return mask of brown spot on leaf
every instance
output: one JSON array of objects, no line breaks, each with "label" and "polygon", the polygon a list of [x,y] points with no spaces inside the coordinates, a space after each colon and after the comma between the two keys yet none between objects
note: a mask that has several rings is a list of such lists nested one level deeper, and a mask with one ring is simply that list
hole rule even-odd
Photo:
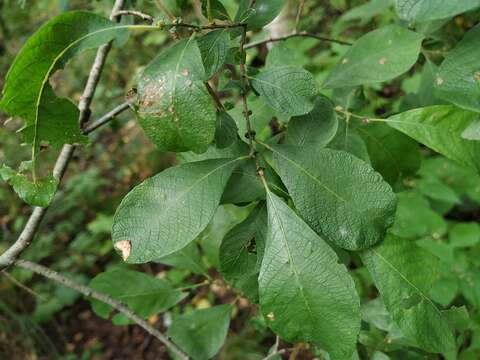
[{"label": "brown spot on leaf", "polygon": [[131,253],[131,242],[128,240],[121,240],[116,242],[115,241],[114,248],[121,252],[121,255],[124,261],[127,261]]},{"label": "brown spot on leaf", "polygon": [[275,319],[274,313],[273,312],[269,312],[266,317],[268,317],[266,318],[270,321],[274,321]]},{"label": "brown spot on leaf", "polygon": [[348,63],[348,59],[346,58],[345,58],[340,62],[343,64],[347,64]]},{"label": "brown spot on leaf", "polygon": [[182,70],[182,75],[186,76],[190,75],[189,74],[188,68],[187,70],[186,68]]},{"label": "brown spot on leaf", "polygon": [[379,64],[381,65],[385,65],[385,64],[387,61],[387,59],[383,57],[381,59],[380,57]]},{"label": "brown spot on leaf", "polygon": [[476,71],[478,72],[475,72],[474,76],[475,80],[480,82],[480,71]]}]

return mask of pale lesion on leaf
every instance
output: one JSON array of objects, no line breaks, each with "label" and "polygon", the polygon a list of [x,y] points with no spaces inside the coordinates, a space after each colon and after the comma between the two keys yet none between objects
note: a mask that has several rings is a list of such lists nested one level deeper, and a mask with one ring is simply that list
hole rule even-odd
[{"label": "pale lesion on leaf", "polygon": [[164,97],[166,90],[166,81],[165,77],[154,79],[150,79],[146,80],[139,93],[138,97],[139,113],[155,113],[159,116],[163,116],[164,112],[162,109],[162,101]]},{"label": "pale lesion on leaf", "polygon": [[127,261],[131,253],[132,245],[131,246],[131,241],[127,240],[121,240],[116,242],[115,242],[114,246],[116,250],[120,252],[122,257],[123,261]]}]

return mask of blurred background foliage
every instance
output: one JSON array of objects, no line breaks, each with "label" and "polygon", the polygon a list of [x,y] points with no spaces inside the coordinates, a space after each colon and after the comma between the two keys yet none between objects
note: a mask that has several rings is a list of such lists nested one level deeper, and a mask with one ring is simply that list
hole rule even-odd
[{"label": "blurred background foliage", "polygon": [[[408,161],[412,167],[411,175],[399,177],[394,168],[384,170],[399,196],[399,204],[393,233],[410,239],[439,258],[442,264],[440,276],[430,295],[441,305],[467,306],[471,319],[461,326],[467,329],[460,360],[480,359],[480,176],[414,143],[392,129],[370,124],[352,128],[351,136],[358,136],[359,151],[370,161],[380,163],[388,148],[399,151],[408,148],[397,161]],[[112,249],[110,230],[115,209],[126,192],[142,180],[175,163],[174,155],[157,151],[146,139],[131,113],[125,113],[91,136],[91,143],[78,151],[37,238],[23,258],[39,262],[85,283],[107,268],[125,266]],[[0,274],[0,359],[149,359],[168,358],[163,347],[135,326],[117,326],[94,315],[88,302],[73,291],[18,269]],[[246,217],[251,209],[227,205],[220,207],[213,221],[191,249],[188,261],[176,259],[165,260],[163,264],[147,264],[135,268],[155,276],[168,279],[175,287],[188,287],[200,283],[206,277],[216,279],[208,286],[193,287],[187,298],[171,311],[149,318],[150,323],[163,329],[181,308],[205,308],[214,304],[235,303],[236,307],[227,342],[218,359],[261,359],[275,340],[258,314],[258,309],[223,282],[213,268],[218,262],[218,247],[227,230]],[[431,35],[424,47],[422,60],[407,74],[389,83],[326,93],[338,103],[363,114],[380,116],[398,111],[437,103],[432,90],[435,68],[442,59],[442,54],[479,20],[479,12],[470,12],[442,24],[428,23],[420,30]],[[0,88],[10,65],[26,39],[47,20],[65,11],[80,9],[107,15],[114,1],[62,0],[0,0]],[[390,0],[307,0],[298,29],[352,40],[373,29],[397,20]],[[108,59],[92,108],[94,119],[122,102],[128,90],[134,86],[136,75],[158,52],[173,40],[168,32],[153,32],[130,38],[123,44],[114,47]],[[411,350],[391,321],[382,303],[376,299],[371,280],[357,258],[350,261],[363,303],[363,326],[360,339],[369,359],[426,359],[427,355]],[[275,45],[271,51],[271,62],[279,59],[303,66],[313,73],[319,85],[344,51],[345,47],[298,38]],[[4,251],[15,239],[31,211],[16,196],[10,187],[2,182],[0,186],[0,251]],[[78,101],[95,52],[87,52],[73,60],[65,71],[57,72],[51,80],[56,92]],[[180,16],[189,22],[199,18],[199,1],[181,0],[129,0],[130,7],[158,17]],[[0,114],[0,163],[15,166],[29,158],[29,150],[16,135],[20,122]],[[269,134],[283,124],[252,101],[254,127],[258,134]],[[269,31],[279,33],[292,31],[297,3],[292,0],[282,15],[283,21],[260,33],[250,35],[251,41],[267,38]],[[266,61],[268,50],[262,47],[249,53],[248,61],[260,67]],[[52,171],[56,155],[52,150],[41,153],[44,173]],[[294,349],[298,359],[324,356],[301,344]],[[371,135],[381,136],[387,146],[380,150]],[[223,1],[229,10],[235,11],[236,0]],[[226,79],[218,79],[219,84],[229,88]]]}]

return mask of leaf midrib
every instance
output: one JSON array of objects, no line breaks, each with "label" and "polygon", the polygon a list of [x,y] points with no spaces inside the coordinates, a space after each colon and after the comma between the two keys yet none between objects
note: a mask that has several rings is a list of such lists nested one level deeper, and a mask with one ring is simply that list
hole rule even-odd
[{"label": "leaf midrib", "polygon": [[304,173],[323,188],[332,194],[339,199],[346,203],[348,201],[324,184],[306,169],[302,167],[302,166],[280,152],[266,144],[262,142],[259,142],[263,145],[272,151],[279,155],[286,160],[290,162]]},{"label": "leaf midrib", "polygon": [[431,304],[431,305],[441,317],[442,315],[440,311],[430,298],[427,296],[416,286],[405,276],[391,263],[384,257],[374,249],[371,249],[372,252],[389,267],[395,272],[410,286],[416,291],[420,294],[421,297],[429,303]]},{"label": "leaf midrib", "polygon": [[[280,217],[279,218],[278,211],[274,205],[274,201],[268,188],[266,188],[267,195],[270,199],[270,203],[275,214],[282,233],[282,241],[287,252],[287,255],[289,259],[291,266],[290,266],[295,276],[297,285],[299,289],[304,302],[311,319],[315,318],[314,313],[311,308],[306,296],[304,292],[303,286],[300,279],[287,239],[287,235]],[[322,317],[321,313],[317,314]]]}]

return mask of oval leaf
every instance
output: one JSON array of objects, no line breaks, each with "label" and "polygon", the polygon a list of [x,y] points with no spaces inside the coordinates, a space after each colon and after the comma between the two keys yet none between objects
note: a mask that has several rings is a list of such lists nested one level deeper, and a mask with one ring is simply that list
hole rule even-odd
[{"label": "oval leaf", "polygon": [[184,351],[194,360],[207,360],[213,358],[221,348],[227,337],[230,321],[231,305],[221,305],[205,309],[192,311],[188,313],[181,315],[174,320],[167,333],[170,338]]},{"label": "oval leaf", "polygon": [[131,191],[122,201],[115,214],[112,232],[112,239],[117,249],[124,250],[125,244],[129,243],[128,253],[123,253],[124,260],[133,263],[142,263],[158,259],[181,249],[196,238],[207,225],[212,218],[219,203],[225,186],[233,170],[240,163],[240,159],[216,159],[184,164],[170,168],[155,176],[146,180]]},{"label": "oval leaf", "polygon": [[323,86],[327,88],[337,88],[377,83],[393,79],[409,70],[416,62],[420,52],[423,36],[396,25],[391,25],[370,32],[358,39],[333,69],[324,83]]},{"label": "oval leaf", "polygon": [[332,359],[349,359],[354,352],[360,327],[360,305],[353,281],[344,265],[339,264],[337,254],[312,230],[279,198],[271,192],[267,192],[268,216],[269,225],[265,251],[259,278],[259,288],[261,309],[270,326],[282,339],[294,343],[300,341],[312,342],[328,351]]},{"label": "oval leaf", "polygon": [[[170,308],[185,298],[187,294],[179,291],[171,287],[167,282],[156,277],[153,277],[140,272],[123,269],[113,269],[99,274],[90,282],[89,286],[96,290],[109,295],[127,305],[130,309],[143,318],[147,318],[152,315],[162,312]],[[113,309],[108,304],[92,299],[92,307],[96,314],[106,319],[108,319]],[[115,324],[120,325],[130,323],[129,319],[125,318],[123,314],[116,314],[112,319]]]},{"label": "oval leaf", "polygon": [[265,239],[267,224],[267,217],[266,206],[262,203],[256,207],[248,217],[241,223],[237,225],[229,231],[223,240],[220,249],[220,271],[227,281],[235,280],[259,272],[265,245]]},{"label": "oval leaf", "polygon": [[369,164],[370,162],[370,157],[367,146],[365,142],[359,134],[357,127],[353,126],[352,122],[348,122],[344,119],[340,118],[338,121],[338,128],[336,133],[334,137],[328,145],[328,148],[344,151],[353,155]]},{"label": "oval leaf", "polygon": [[222,3],[218,0],[202,0],[202,14],[207,18],[210,23],[215,19],[224,20],[230,20],[229,14]]},{"label": "oval leaf", "polygon": [[308,114],[292,118],[288,124],[288,131],[285,140],[285,144],[300,146],[307,145],[313,145],[324,146],[329,143],[335,135],[338,127],[338,122],[332,103],[326,97],[318,97],[315,101],[314,108]]},{"label": "oval leaf", "polygon": [[215,143],[218,148],[221,149],[225,148],[231,145],[237,140],[238,136],[238,129],[234,119],[225,111],[219,111],[217,114],[216,128],[215,135]]},{"label": "oval leaf", "polygon": [[312,74],[301,68],[293,66],[281,66],[270,68],[251,78],[251,83],[254,88],[266,101],[274,110],[286,116],[302,115],[312,111],[314,104],[314,98],[317,93],[317,88]]},{"label": "oval leaf", "polygon": [[247,22],[248,29],[258,29],[266,25],[275,19],[285,5],[285,0],[257,0],[253,2],[249,0],[241,0],[239,6],[235,19],[238,22]]},{"label": "oval leaf", "polygon": [[191,39],[182,40],[157,56],[144,70],[138,84],[138,114],[140,122],[146,134],[160,150],[177,152],[186,151],[204,152],[213,140],[215,132],[216,112],[213,104],[204,84],[206,77],[199,48],[196,42]]},{"label": "oval leaf", "polygon": [[461,41],[447,56],[441,65],[435,83],[435,88],[437,96],[460,107],[475,111],[480,112],[480,64],[479,60],[480,56],[480,24],[468,32]]},{"label": "oval leaf", "polygon": [[210,79],[223,65],[227,57],[230,46],[230,40],[229,33],[224,29],[222,30],[215,30],[197,39],[198,46],[200,51],[206,74],[206,79]]},{"label": "oval leaf", "polygon": [[26,43],[18,54],[7,75],[0,107],[11,116],[19,116],[25,120],[24,132],[26,141],[32,144],[36,152],[41,141],[49,142],[52,146],[59,147],[65,143],[77,143],[85,142],[86,138],[80,132],[78,121],[79,112],[76,106],[69,100],[57,97],[49,84],[49,78],[56,70],[60,69],[76,54],[84,50],[97,47],[117,37],[123,36],[127,31],[128,25],[119,25],[100,16],[91,13],[78,11],[66,13],[55,18],[43,25]]},{"label": "oval leaf", "polygon": [[480,0],[456,0],[452,1],[436,0],[396,0],[396,11],[400,18],[412,22],[422,22],[443,19],[455,16],[459,14],[473,9],[480,6]]},{"label": "oval leaf", "polygon": [[383,124],[377,123],[373,123],[366,126],[359,126],[356,130],[363,138],[367,146],[370,160],[373,168],[381,174],[385,180],[393,186],[399,181],[406,176],[414,175],[420,167],[422,158],[418,143],[407,136]]},{"label": "oval leaf", "polygon": [[274,152],[274,160],[278,168],[279,175],[286,186],[293,200],[296,207],[310,226],[321,235],[338,246],[350,250],[366,249],[383,240],[387,228],[393,223],[396,204],[395,196],[389,184],[365,162],[345,152],[328,149],[320,149],[313,147],[276,146],[271,148]]},{"label": "oval leaf", "polygon": [[460,109],[453,106],[442,105],[421,108],[412,110],[390,117],[387,121],[390,126],[402,132],[439,153],[463,165],[480,172],[480,142],[462,138],[462,133],[472,124],[479,120],[480,115],[476,113]]},{"label": "oval leaf", "polygon": [[456,349],[454,338],[449,326],[447,319],[427,295],[437,276],[435,269],[438,265],[437,259],[411,241],[389,235],[382,244],[363,253],[362,259],[373,279],[376,286],[379,290],[386,307],[405,336],[427,352],[446,353]]}]

